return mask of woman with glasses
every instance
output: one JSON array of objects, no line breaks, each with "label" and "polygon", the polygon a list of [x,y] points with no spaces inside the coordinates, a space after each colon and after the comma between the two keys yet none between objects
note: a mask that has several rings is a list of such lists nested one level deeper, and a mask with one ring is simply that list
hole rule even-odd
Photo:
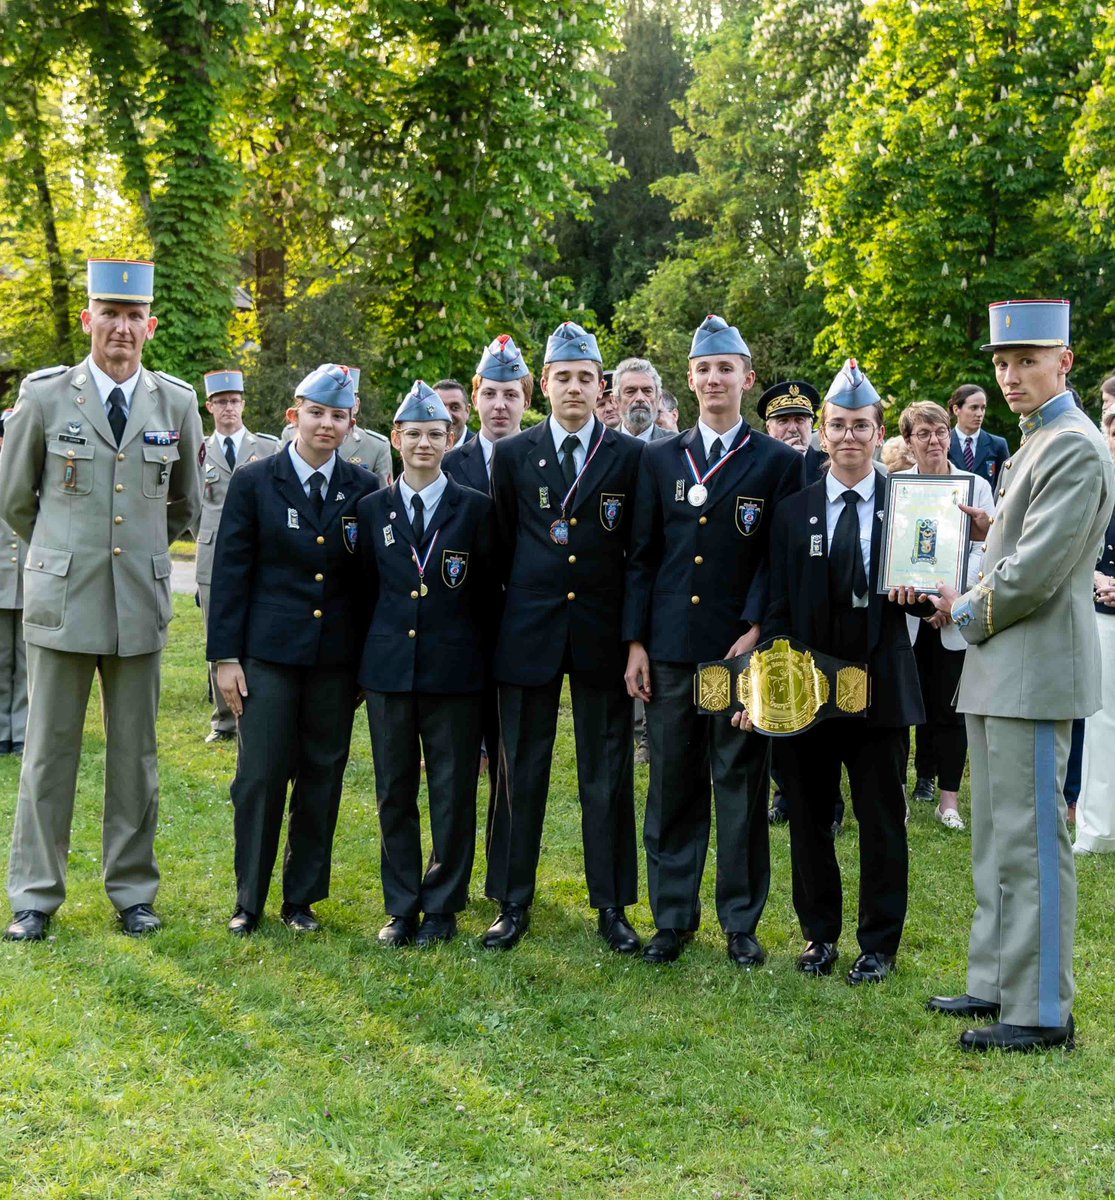
[{"label": "woman with glasses", "polygon": [[[934,818],[949,829],[961,831],[966,827],[958,809],[958,794],[967,754],[967,739],[963,716],[956,713],[953,702],[962,669],[966,644],[948,614],[937,612],[925,619],[907,617],[917,661],[926,720],[916,727],[915,769],[917,780],[913,799],[931,803],[939,781],[941,792]],[[974,480],[973,506],[993,514],[994,501],[989,482],[983,477],[957,468],[949,461],[950,425],[947,410],[935,403],[927,401],[910,404],[900,415],[900,432],[915,463],[910,474],[971,476]],[[976,577],[983,549],[982,544],[973,543],[968,566],[969,583]]]}]

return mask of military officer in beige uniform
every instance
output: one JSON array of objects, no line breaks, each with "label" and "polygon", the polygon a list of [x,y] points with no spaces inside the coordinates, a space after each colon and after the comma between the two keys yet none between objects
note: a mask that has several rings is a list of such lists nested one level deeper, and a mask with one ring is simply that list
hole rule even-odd
[{"label": "military officer in beige uniform", "polygon": [[[27,712],[27,688],[25,647],[22,625],[23,590],[22,573],[27,546],[6,523],[0,521],[0,755],[23,752]],[[3,444],[3,422],[10,413],[8,409],[0,419],[0,449]]]},{"label": "military officer in beige uniform", "polygon": [[78,365],[38,371],[24,380],[6,431],[0,486],[0,517],[30,544],[23,581],[30,706],[7,886],[15,917],[4,936],[9,940],[39,940],[65,896],[67,858],[85,713],[93,677],[99,675],[106,741],[102,872],[107,891],[128,934],[142,934],[160,927],[152,907],[160,880],[154,853],[158,800],[156,728],[161,656],[172,614],[170,542],[197,524],[201,506],[197,464],[202,447],[202,429],[194,390],[180,379],[143,368],[140,354],[158,324],[151,311],[154,269],[151,263],[116,260],[89,261],[89,304],[80,319],[91,340],[91,355]]},{"label": "military officer in beige uniform", "polygon": [[1076,406],[1065,380],[1071,365],[1068,301],[1011,301],[990,306],[991,342],[996,378],[1010,409],[1019,416],[1023,443],[1001,471],[994,518],[971,507],[973,538],[985,540],[983,566],[973,587],[963,595],[944,585],[935,606],[952,617],[968,645],[956,707],[966,715],[971,767],[972,849],[976,907],[969,944],[967,994],[931,998],[931,1011],[995,1022],[963,1033],[963,1049],[1021,1051],[1074,1046],[1072,958],[1076,908],[1076,883],[1063,792],[1073,719],[1092,715],[1101,705],[1099,651],[1092,601],[1093,573],[1113,504],[1112,464],[1101,434]]},{"label": "military officer in beige uniform", "polygon": [[[390,440],[384,435],[374,431],[361,428],[354,424],[341,447],[337,451],[338,457],[351,464],[365,468],[380,476],[386,486],[393,482],[393,466]],[[359,389],[361,372],[359,368],[349,366],[345,368],[352,379],[356,393],[355,418],[359,411]],[[294,426],[288,424],[282,431],[281,444],[285,446],[294,437]]]},{"label": "military officer in beige uniform", "polygon": [[[237,370],[217,370],[205,374],[206,409],[214,418],[214,433],[206,440],[204,461],[200,462],[202,506],[200,525],[196,535],[196,580],[204,621],[208,626],[215,542],[227,490],[233,471],[244,464],[268,457],[281,449],[280,439],[271,434],[253,433],[244,426],[244,382],[242,372]],[[214,707],[210,720],[211,730],[205,739],[207,743],[234,740],[236,736],[236,721],[216,683],[216,666],[210,663],[209,668]]]}]

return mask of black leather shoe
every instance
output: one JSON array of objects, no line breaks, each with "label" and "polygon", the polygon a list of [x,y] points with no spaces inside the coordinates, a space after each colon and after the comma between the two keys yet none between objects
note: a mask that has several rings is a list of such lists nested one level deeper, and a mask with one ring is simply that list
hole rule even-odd
[{"label": "black leather shoe", "polygon": [[417,917],[391,916],[387,922],[378,933],[378,940],[381,945],[398,947],[407,945],[413,942],[418,926]]},{"label": "black leather shoe", "polygon": [[307,933],[320,931],[322,925],[309,905],[297,905],[284,903],[280,911],[280,916],[283,923],[292,930],[299,933]]},{"label": "black leather shoe", "polygon": [[674,962],[679,958],[684,946],[693,940],[694,933],[690,931],[670,929],[661,929],[656,931],[653,937],[643,950],[643,961],[654,964],[664,964]]},{"label": "black leather shoe", "polygon": [[635,954],[641,950],[642,944],[638,935],[627,919],[623,907],[600,908],[598,918],[598,934],[614,952],[622,954]]},{"label": "black leather shoe", "polygon": [[727,953],[730,961],[741,967],[751,967],[760,965],[766,960],[766,952],[753,934],[744,932],[735,932],[727,934]]},{"label": "black leather shoe", "polygon": [[817,941],[810,941],[804,951],[799,957],[797,963],[797,968],[805,974],[813,976],[826,976],[831,975],[839,956],[836,944]]},{"label": "black leather shoe", "polygon": [[915,802],[932,803],[935,797],[935,780],[918,776],[912,797]]},{"label": "black leather shoe", "polygon": [[213,730],[204,739],[206,744],[211,744],[236,740],[237,735],[234,731],[217,730]]},{"label": "black leather shoe", "polygon": [[960,1045],[963,1050],[983,1052],[994,1049],[1010,1052],[1030,1052],[1058,1048],[1068,1051],[1075,1048],[1075,1028],[1071,1013],[1066,1025],[1053,1027],[1032,1027],[998,1023],[978,1029],[965,1031],[960,1037]]},{"label": "black leather shoe", "polygon": [[1000,1007],[998,1003],[984,1000],[967,994],[956,996],[932,996],[927,1003],[927,1008],[930,1012],[974,1019],[993,1019],[999,1017]]},{"label": "black leather shoe", "polygon": [[499,915],[482,937],[482,946],[486,949],[508,950],[514,947],[528,930],[530,922],[530,910],[529,906],[508,902],[501,904]]},{"label": "black leather shoe", "polygon": [[11,753],[17,756],[22,755],[24,750],[24,742],[20,741],[13,741],[11,745]]},{"label": "black leather shoe", "polygon": [[13,914],[13,919],[7,928],[3,936],[3,940],[16,942],[35,941],[43,940],[50,920],[50,915],[38,910],[22,910]]},{"label": "black leather shoe", "polygon": [[415,938],[415,944],[420,947],[430,947],[440,943],[450,942],[457,934],[457,922],[454,914],[443,914],[427,913],[423,917]]},{"label": "black leather shoe", "polygon": [[124,933],[130,936],[141,936],[155,932],[161,929],[161,922],[150,904],[138,904],[119,911],[118,916]]},{"label": "black leather shoe", "polygon": [[849,984],[856,985],[867,983],[879,983],[886,979],[896,968],[896,961],[895,956],[878,953],[864,953],[859,956],[848,973],[847,980]]},{"label": "black leather shoe", "polygon": [[768,811],[768,823],[772,826],[783,824],[788,822],[788,811],[783,793],[780,791],[776,791]]},{"label": "black leather shoe", "polygon": [[259,920],[258,916],[249,912],[242,907],[238,906],[227,927],[229,932],[235,936],[245,937],[255,932],[258,926]]}]

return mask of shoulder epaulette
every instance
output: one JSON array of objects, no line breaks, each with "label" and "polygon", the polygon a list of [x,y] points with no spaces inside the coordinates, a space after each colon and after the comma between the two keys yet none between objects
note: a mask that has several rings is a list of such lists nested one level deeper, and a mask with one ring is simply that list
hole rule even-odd
[{"label": "shoulder epaulette", "polygon": [[278,443],[281,443],[281,438],[272,434],[261,432],[254,432],[253,436],[262,440]]},{"label": "shoulder epaulette", "polygon": [[364,428],[360,431],[368,437],[387,443],[390,446],[390,439],[385,435],[377,431]]},{"label": "shoulder epaulette", "polygon": [[66,364],[45,368],[35,371],[26,376],[27,381],[34,381],[55,376],[70,369]]},{"label": "shoulder epaulette", "polygon": [[193,386],[187,381],[160,370],[152,372],[160,378],[190,392],[195,392]]}]

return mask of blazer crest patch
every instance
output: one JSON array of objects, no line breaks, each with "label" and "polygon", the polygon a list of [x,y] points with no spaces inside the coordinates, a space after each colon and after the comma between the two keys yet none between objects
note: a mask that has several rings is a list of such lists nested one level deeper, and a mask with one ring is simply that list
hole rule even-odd
[{"label": "blazer crest patch", "polygon": [[342,517],[342,534],[345,547],[350,553],[355,554],[357,545],[358,535],[358,519],[355,517]]},{"label": "blazer crest patch", "polygon": [[764,506],[764,499],[737,496],[735,503],[735,522],[740,533],[744,536],[751,536],[759,526]]},{"label": "blazer crest patch", "polygon": [[621,493],[600,493],[600,520],[605,529],[609,531],[614,531],[621,521],[625,496]]},{"label": "blazer crest patch", "polygon": [[441,571],[443,580],[447,587],[454,589],[458,588],[464,581],[467,574],[469,553],[447,549],[443,551]]}]

